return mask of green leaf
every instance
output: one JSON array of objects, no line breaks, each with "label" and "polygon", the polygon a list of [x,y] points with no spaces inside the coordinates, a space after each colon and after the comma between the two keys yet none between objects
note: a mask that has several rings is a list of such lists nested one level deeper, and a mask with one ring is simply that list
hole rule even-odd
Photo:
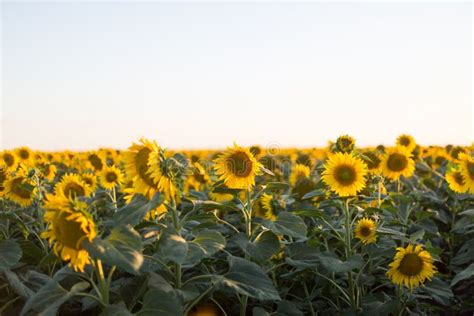
[{"label": "green leaf", "polygon": [[160,193],[156,193],[149,202],[145,196],[138,194],[134,195],[131,202],[120,209],[115,213],[113,219],[116,225],[130,225],[134,226],[141,222],[147,213],[162,204],[164,200],[164,195]]},{"label": "green leaf", "polygon": [[319,253],[317,249],[310,246],[305,243],[298,242],[300,243],[294,243],[287,245],[286,249],[287,253],[287,257],[285,259],[288,264],[300,268],[305,268],[316,267],[319,261],[318,253]]},{"label": "green leaf", "polygon": [[425,286],[420,289],[423,292],[428,293],[430,297],[439,303],[446,306],[450,306],[451,302],[454,297],[453,293],[449,286],[449,284],[436,277],[429,282],[425,284]]},{"label": "green leaf", "polygon": [[412,243],[416,243],[417,241],[422,239],[425,233],[425,231],[426,230],[422,229],[417,231],[416,232],[411,234],[409,238],[411,242]]},{"label": "green leaf", "polygon": [[267,192],[270,191],[274,191],[285,190],[289,188],[289,186],[287,183],[281,182],[269,182],[265,184],[264,187],[263,191]]},{"label": "green leaf", "polygon": [[463,280],[470,278],[474,276],[474,262],[467,267],[467,268],[460,272],[456,274],[456,275],[451,282],[451,287],[455,286],[457,283]]},{"label": "green leaf", "polygon": [[464,216],[474,216],[474,209],[470,209],[466,210],[462,212],[459,213],[459,215]]},{"label": "green leaf", "polygon": [[319,190],[314,190],[310,192],[305,194],[302,198],[303,200],[308,199],[315,197],[317,197],[325,195],[325,191],[321,189],[317,189]]},{"label": "green leaf", "polygon": [[60,306],[76,294],[85,290],[89,287],[89,282],[80,282],[75,284],[70,291],[65,290],[56,280],[52,279],[46,284],[40,288],[38,292],[31,296],[25,304],[20,315],[24,315],[30,311],[33,310],[44,316],[55,316]]},{"label": "green leaf", "polygon": [[285,300],[279,302],[276,314],[278,316],[304,316],[304,313],[300,310],[297,307],[293,302]]},{"label": "green leaf", "polygon": [[87,249],[92,257],[99,259],[112,266],[115,265],[132,274],[138,275],[141,266],[143,262],[142,247],[142,243],[140,235],[135,230],[129,226],[120,226],[113,229],[107,239],[95,238],[93,243],[83,242],[83,246]]},{"label": "green leaf", "polygon": [[3,269],[8,269],[14,266],[18,263],[22,256],[22,251],[20,245],[16,242],[12,240],[0,240],[0,271],[5,270]]},{"label": "green leaf", "polygon": [[249,242],[247,236],[243,233],[238,234],[233,237],[232,241],[236,243],[243,251],[253,259],[257,261],[265,261],[269,259],[278,251],[280,247],[280,243],[278,237],[270,231],[266,231],[261,234],[258,237],[254,242]]},{"label": "green leaf", "polygon": [[246,295],[261,300],[280,300],[280,297],[271,280],[257,264],[238,257],[230,256],[228,258],[230,267],[229,271],[221,281],[227,286],[241,294]]},{"label": "green leaf", "polygon": [[147,292],[144,297],[143,306],[141,310],[135,315],[140,316],[153,316],[157,315],[178,316],[182,316],[183,312],[182,305],[177,295],[174,291],[167,291],[160,289],[155,289]]},{"label": "green leaf", "polygon": [[347,272],[351,271],[355,269],[360,269],[364,265],[364,261],[362,257],[358,254],[354,255],[344,262],[337,258],[335,254],[328,252],[318,254],[320,263],[324,268],[330,272],[338,273]]},{"label": "green leaf", "polygon": [[195,264],[204,258],[210,257],[220,250],[224,249],[226,245],[226,240],[219,232],[210,230],[203,230],[191,241],[188,242],[188,250],[185,262],[188,264]]},{"label": "green leaf", "polygon": [[273,232],[278,235],[285,235],[296,238],[300,238],[302,239],[306,238],[307,231],[307,227],[303,220],[298,216],[295,215],[288,212],[279,212],[276,222],[268,221],[269,220],[264,221],[266,226]]},{"label": "green leaf", "polygon": [[164,234],[160,240],[159,247],[158,252],[159,250],[159,256],[163,261],[167,262],[171,261],[179,264],[183,263],[185,258],[188,251],[188,245],[185,239],[179,235],[173,234]]},{"label": "green leaf", "polygon": [[22,240],[18,241],[19,246],[20,245],[22,252],[21,262],[27,263],[33,265],[38,265],[40,261],[43,257],[43,251],[31,241],[29,240]]},{"label": "green leaf", "polygon": [[232,211],[239,212],[239,209],[229,204],[224,204],[212,201],[211,201],[194,200],[193,203],[196,208],[206,212],[206,211],[221,210],[225,212]]}]

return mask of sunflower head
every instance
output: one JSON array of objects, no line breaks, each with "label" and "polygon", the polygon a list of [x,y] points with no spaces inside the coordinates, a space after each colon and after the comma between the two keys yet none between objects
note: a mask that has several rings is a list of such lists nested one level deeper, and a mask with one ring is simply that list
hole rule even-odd
[{"label": "sunflower head", "polygon": [[453,191],[457,193],[465,193],[468,191],[469,187],[465,178],[463,174],[459,169],[460,168],[452,168],[446,172],[445,178],[448,184],[449,188]]},{"label": "sunflower head", "polygon": [[151,178],[157,185],[158,191],[163,192],[167,200],[174,199],[178,196],[178,192],[182,190],[184,186],[184,182],[188,166],[188,160],[183,154],[175,154],[170,157],[167,152],[160,148],[160,150],[152,152],[149,157],[148,165]]},{"label": "sunflower head", "polygon": [[31,205],[36,195],[37,188],[32,180],[28,176],[28,171],[21,166],[20,169],[13,175],[7,178],[4,182],[4,190],[6,198],[18,204],[23,207],[27,207]]},{"label": "sunflower head", "polygon": [[265,193],[264,193],[260,199],[261,204],[263,212],[263,217],[272,221],[275,221],[277,218],[277,214],[275,204],[276,204],[273,195]]},{"label": "sunflower head", "polygon": [[49,163],[44,165],[42,175],[43,173],[44,178],[50,181],[53,181],[57,173],[57,167],[53,164]]},{"label": "sunflower head", "polygon": [[355,195],[360,191],[365,188],[366,182],[365,178],[368,172],[367,167],[361,159],[347,153],[338,153],[331,155],[324,165],[325,169],[322,174],[322,179],[325,184],[329,186],[331,190],[341,196],[350,196]]},{"label": "sunflower head", "polygon": [[157,185],[150,174],[148,164],[151,152],[155,153],[159,151],[159,147],[155,141],[151,141],[141,138],[138,144],[134,143],[128,149],[124,156],[125,168],[127,176],[127,181],[133,181],[133,187],[136,193],[142,194],[150,198],[157,192]]},{"label": "sunflower head", "polygon": [[459,155],[463,153],[466,153],[467,151],[466,149],[460,146],[456,146],[452,147],[451,145],[451,147],[447,149],[451,157],[454,161],[457,161],[459,159]]},{"label": "sunflower head", "polygon": [[120,186],[123,182],[123,175],[121,171],[121,170],[114,166],[105,166],[102,171],[100,175],[100,182],[103,188],[110,190],[117,186]]},{"label": "sunflower head", "polygon": [[104,169],[105,164],[105,160],[102,154],[97,152],[92,152],[87,154],[86,158],[86,162],[88,167],[89,168],[95,172],[99,172]]},{"label": "sunflower head", "polygon": [[252,153],[247,149],[234,144],[234,147],[230,147],[216,159],[213,161],[215,162],[214,169],[220,180],[223,180],[226,185],[230,188],[237,189],[251,189],[255,184],[255,176],[261,174],[261,164],[256,159]]},{"label": "sunflower head", "polygon": [[49,240],[49,242],[53,247],[55,254],[65,261],[69,261],[70,265],[77,271],[84,271],[84,266],[90,263],[89,254],[83,247],[82,243],[86,240],[90,242],[97,236],[96,227],[91,215],[87,211],[87,204],[77,201],[68,201],[54,195],[50,195],[45,205],[45,210],[44,219],[48,226],[47,230],[42,233],[41,237]]},{"label": "sunflower head", "polygon": [[12,152],[5,150],[0,155],[0,165],[4,165],[8,171],[15,171],[17,167],[18,163],[18,159],[16,155]]},{"label": "sunflower head", "polygon": [[81,178],[84,182],[90,189],[93,193],[96,190],[97,186],[97,176],[94,174],[90,172],[86,172],[82,174],[80,178]]},{"label": "sunflower head", "polygon": [[402,147],[406,148],[409,152],[411,152],[415,149],[416,145],[416,143],[414,139],[411,135],[405,134],[399,135],[396,141],[396,145]]},{"label": "sunflower head", "polygon": [[377,173],[379,170],[381,162],[381,160],[378,154],[374,151],[367,151],[363,153],[363,156],[361,156],[362,160],[366,163],[368,170],[372,173]]},{"label": "sunflower head", "polygon": [[345,135],[338,137],[333,147],[334,152],[349,153],[351,153],[355,148],[355,139],[352,137],[348,135]]},{"label": "sunflower head", "polygon": [[387,275],[393,283],[400,286],[404,285],[412,290],[414,288],[424,284],[426,280],[430,280],[436,272],[436,268],[433,264],[433,260],[430,253],[424,249],[420,244],[415,246],[410,244],[405,248],[401,247],[397,248],[397,252],[392,263],[389,264],[389,270],[387,271]]},{"label": "sunflower head", "polygon": [[460,171],[464,179],[470,193],[474,193],[474,160],[471,156],[466,153],[462,153],[464,154],[459,154],[459,159]]},{"label": "sunflower head", "polygon": [[354,232],[355,233],[355,237],[359,239],[364,244],[369,244],[375,242],[377,237],[376,234],[376,228],[377,226],[375,221],[369,218],[365,217],[364,217],[357,222]]},{"label": "sunflower head", "polygon": [[34,155],[32,151],[27,147],[20,147],[15,150],[15,153],[19,160],[19,162],[20,162],[27,166],[33,166],[34,162]]},{"label": "sunflower head", "polygon": [[291,185],[294,186],[298,180],[304,179],[305,178],[309,178],[311,171],[309,167],[305,165],[301,164],[295,164],[292,168],[289,180]]},{"label": "sunflower head", "polygon": [[383,155],[381,165],[382,172],[384,176],[392,180],[398,180],[402,176],[408,178],[413,176],[415,168],[415,163],[411,156],[411,154],[407,148],[398,146],[398,147],[387,149],[385,154]]},{"label": "sunflower head", "polygon": [[55,187],[55,193],[60,196],[66,199],[74,199],[80,197],[86,197],[90,196],[91,192],[91,188],[83,181],[79,175],[72,173],[67,173],[61,178],[60,182],[57,183]]},{"label": "sunflower head", "polygon": [[4,184],[7,178],[8,172],[6,167],[0,165],[0,196],[1,198],[4,194],[5,188]]}]

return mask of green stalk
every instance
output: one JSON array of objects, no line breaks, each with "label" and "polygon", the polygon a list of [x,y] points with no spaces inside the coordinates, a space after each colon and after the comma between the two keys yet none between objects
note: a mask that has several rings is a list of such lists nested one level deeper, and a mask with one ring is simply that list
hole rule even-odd
[{"label": "green stalk", "polygon": [[[251,242],[252,230],[252,211],[251,194],[250,190],[247,190],[247,203],[245,208],[244,209],[244,213],[246,229],[246,235],[249,241],[250,242]],[[245,316],[246,314],[247,305],[248,301],[248,297],[249,296],[245,295],[242,298],[240,308],[240,316]],[[249,257],[247,253],[245,255],[245,259],[249,261]]]}]

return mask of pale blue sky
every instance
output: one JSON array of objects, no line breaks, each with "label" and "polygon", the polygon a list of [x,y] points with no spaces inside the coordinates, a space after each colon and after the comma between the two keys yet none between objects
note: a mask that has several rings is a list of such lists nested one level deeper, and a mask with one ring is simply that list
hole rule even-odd
[{"label": "pale blue sky", "polygon": [[391,144],[401,132],[412,133],[421,144],[470,143],[473,139],[472,84],[472,9],[470,3],[317,3],[168,3],[52,2],[48,3],[2,2],[2,51],[1,148],[25,145],[38,149],[88,149],[103,146],[124,148],[141,136],[157,139],[159,143],[172,148],[222,147],[233,143],[290,146],[321,146],[345,132],[355,136],[361,145]]}]

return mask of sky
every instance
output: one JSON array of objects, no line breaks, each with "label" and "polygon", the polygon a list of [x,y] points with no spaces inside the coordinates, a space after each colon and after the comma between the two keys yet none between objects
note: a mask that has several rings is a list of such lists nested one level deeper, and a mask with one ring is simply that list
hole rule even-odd
[{"label": "sky", "polygon": [[149,2],[46,2],[2,1],[1,6],[1,60],[0,149],[26,145],[39,150],[86,150],[101,147],[125,148],[141,137],[156,139],[160,145],[170,148],[220,148],[233,144],[290,147],[323,146],[343,133],[356,137],[358,145],[393,144],[398,134],[411,133],[420,144],[470,144],[474,139],[472,99],[472,4],[443,2],[399,3],[358,2],[334,3],[249,2],[243,3]]}]

